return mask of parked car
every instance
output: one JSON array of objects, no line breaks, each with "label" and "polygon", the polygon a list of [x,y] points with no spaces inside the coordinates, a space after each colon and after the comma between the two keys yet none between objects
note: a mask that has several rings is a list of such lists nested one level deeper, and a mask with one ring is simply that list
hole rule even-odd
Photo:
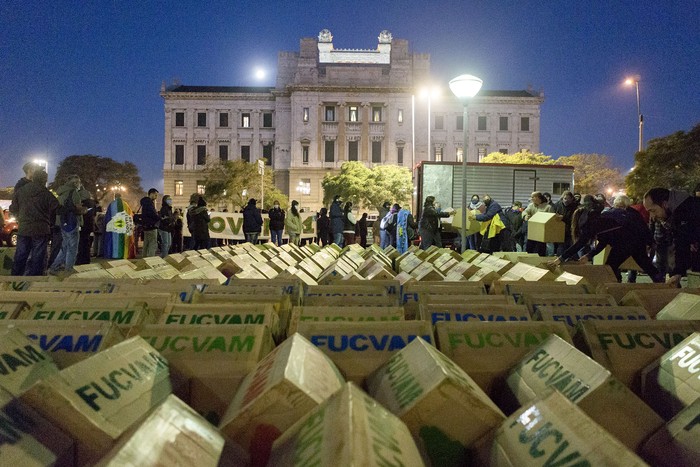
[{"label": "parked car", "polygon": [[3,210],[4,225],[0,234],[0,244],[1,246],[4,242],[7,246],[14,247],[17,245],[18,229],[18,223],[15,217],[11,215],[7,209]]}]

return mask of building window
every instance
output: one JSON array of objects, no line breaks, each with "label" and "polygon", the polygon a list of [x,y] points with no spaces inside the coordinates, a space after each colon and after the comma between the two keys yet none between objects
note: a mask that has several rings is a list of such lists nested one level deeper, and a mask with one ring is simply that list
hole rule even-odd
[{"label": "building window", "polygon": [[204,181],[197,181],[197,193],[201,195],[204,195],[206,190],[205,189],[205,185]]},{"label": "building window", "polygon": [[229,127],[229,116],[228,112],[223,112],[219,114],[219,126],[222,127]]},{"label": "building window", "polygon": [[397,163],[402,165],[404,161],[403,160],[404,147],[403,146],[399,146],[398,148],[397,146]]},{"label": "building window", "polygon": [[178,144],[179,145],[175,145],[175,165],[184,165],[184,145]]},{"label": "building window", "polygon": [[309,178],[302,178],[300,181],[299,185],[300,189],[299,190],[302,196],[310,196],[311,194],[311,179]]},{"label": "building window", "polygon": [[485,116],[478,116],[477,121],[478,124],[477,129],[479,131],[486,131],[487,129],[487,117]]},{"label": "building window", "polygon": [[444,117],[442,116],[435,116],[435,129],[438,130],[443,130],[444,128]]},{"label": "building window", "polygon": [[175,126],[178,127],[184,127],[185,125],[185,113],[183,112],[176,112],[175,115]]},{"label": "building window", "polygon": [[357,141],[349,141],[348,144],[348,160],[351,161],[358,161],[359,159],[358,154],[359,156],[359,142]]},{"label": "building window", "polygon": [[456,161],[458,162],[462,162],[463,158],[463,148],[459,147],[458,147],[456,151]]},{"label": "building window", "polygon": [[242,113],[241,116],[241,127],[244,128],[250,128],[250,113]]},{"label": "building window", "polygon": [[273,121],[272,117],[273,117],[272,113],[266,112],[268,113],[263,113],[263,127],[266,128],[272,128],[273,126]]},{"label": "building window", "polygon": [[463,131],[464,127],[464,119],[463,115],[461,115],[456,117],[456,130],[459,131]]},{"label": "building window", "polygon": [[182,196],[184,193],[184,181],[182,180],[175,180],[174,193],[177,196]]},{"label": "building window", "polygon": [[309,146],[304,145],[303,147],[302,145],[302,163],[306,165],[308,165],[309,161]]},{"label": "building window", "polygon": [[200,127],[206,127],[207,125],[207,116],[205,112],[198,112],[197,115],[197,126]]},{"label": "building window", "polygon": [[403,109],[398,109],[397,121],[399,124],[403,123],[404,119],[404,116]]},{"label": "building window", "polygon": [[206,145],[197,145],[197,165],[205,165],[206,163]]},{"label": "building window", "polygon": [[554,182],[553,185],[552,195],[559,195],[563,194],[564,191],[570,191],[570,183],[566,182]]},{"label": "building window", "polygon": [[219,148],[219,157],[220,161],[228,161],[229,149],[228,145],[220,145]]},{"label": "building window", "polygon": [[348,116],[348,120],[351,122],[358,122],[359,120],[359,111],[358,106],[349,106],[348,111],[349,112]]},{"label": "building window", "polygon": [[325,145],[324,158],[325,162],[334,162],[335,160],[334,150],[335,148],[335,141],[330,140],[332,141],[325,141]]},{"label": "building window", "polygon": [[521,131],[525,132],[529,132],[530,130],[530,121],[529,117],[521,117]]},{"label": "building window", "polygon": [[246,162],[250,162],[250,146],[248,145],[243,145],[245,146],[241,146],[241,160],[245,161]]},{"label": "building window", "polygon": [[499,130],[502,131],[508,131],[508,117],[499,117]]},{"label": "building window", "polygon": [[500,150],[499,148],[499,152],[502,154],[506,154],[507,156],[508,152],[508,149],[506,148],[501,148]]},{"label": "building window", "polygon": [[304,107],[302,111],[302,118],[303,122],[309,122],[309,109],[308,107]]},{"label": "building window", "polygon": [[441,162],[443,159],[443,148],[441,147],[436,147],[435,150],[435,161],[437,162]]},{"label": "building window", "polygon": [[372,109],[372,122],[382,122],[382,107],[380,106],[373,106]]},{"label": "building window", "polygon": [[485,158],[487,154],[486,155],[487,150],[486,147],[479,147],[478,150],[478,162],[482,162],[484,158]]},{"label": "building window", "polygon": [[271,144],[264,144],[263,147],[263,157],[265,160],[265,164],[269,166],[272,166],[273,158],[273,153],[274,143],[269,143]]},{"label": "building window", "polygon": [[376,141],[372,142],[372,162],[375,163],[381,163],[382,161],[381,152],[382,146],[382,142],[380,141]]},{"label": "building window", "polygon": [[325,109],[325,121],[330,122],[334,122],[335,120],[335,106],[326,106]]}]

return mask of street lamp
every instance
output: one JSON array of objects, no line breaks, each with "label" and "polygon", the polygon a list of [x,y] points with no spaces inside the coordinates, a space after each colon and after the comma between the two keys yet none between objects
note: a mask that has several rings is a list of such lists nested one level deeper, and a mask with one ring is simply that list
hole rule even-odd
[{"label": "street lamp", "polygon": [[470,101],[479,91],[483,83],[481,79],[471,75],[464,74],[450,80],[449,86],[454,95],[463,103],[463,139],[464,137],[462,156],[462,205],[461,248],[462,254],[466,249],[467,200],[467,176],[468,132],[468,105]]},{"label": "street lamp", "polygon": [[638,115],[639,133],[638,150],[640,153],[643,149],[643,116],[640,110],[640,101],[639,82],[641,78],[640,75],[636,75],[625,80],[625,84],[629,86],[634,84],[636,89],[636,98]]},{"label": "street lamp", "polygon": [[427,110],[427,124],[428,148],[427,159],[429,162],[432,158],[431,130],[431,106],[433,97],[438,97],[440,93],[440,87],[432,85],[422,88],[420,92],[421,97],[427,97],[427,101],[428,105]]}]

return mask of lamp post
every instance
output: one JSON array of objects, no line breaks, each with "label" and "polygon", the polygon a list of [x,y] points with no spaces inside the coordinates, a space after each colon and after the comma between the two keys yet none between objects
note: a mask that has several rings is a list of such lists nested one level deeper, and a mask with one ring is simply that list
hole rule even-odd
[{"label": "lamp post", "polygon": [[470,101],[479,91],[483,83],[481,79],[471,75],[464,74],[450,80],[449,86],[454,95],[463,103],[463,135],[464,139],[462,157],[462,201],[461,252],[463,253],[466,249],[466,234],[467,212],[467,176],[468,132],[468,105]]},{"label": "lamp post", "polygon": [[626,79],[624,83],[628,86],[634,84],[636,89],[636,97],[638,116],[639,133],[638,150],[640,153],[643,149],[643,116],[640,110],[640,101],[639,82],[641,78],[638,74],[634,76]]}]

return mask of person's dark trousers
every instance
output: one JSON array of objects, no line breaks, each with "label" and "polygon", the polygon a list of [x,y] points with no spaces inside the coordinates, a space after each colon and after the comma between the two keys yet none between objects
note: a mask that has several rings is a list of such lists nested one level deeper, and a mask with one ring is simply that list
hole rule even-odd
[{"label": "person's dark trousers", "polygon": [[44,275],[46,264],[47,248],[50,236],[45,235],[41,236],[18,236],[18,240],[12,268],[12,276],[21,276],[25,275],[32,276],[39,276]]},{"label": "person's dark trousers", "polygon": [[75,264],[79,265],[86,264],[90,264],[90,255],[92,244],[92,237],[89,232],[81,230],[80,234],[78,247],[78,251]]},{"label": "person's dark trousers", "polygon": [[252,244],[257,244],[259,233],[255,232],[256,233],[246,233],[244,234],[247,242],[251,243]]},{"label": "person's dark trousers", "polygon": [[424,230],[420,230],[419,232],[421,236],[420,250],[424,250],[428,249],[431,245],[435,245],[440,248],[442,247],[440,233],[435,233]]},{"label": "person's dark trousers", "polygon": [[[526,248],[526,253],[535,253],[541,256],[546,256],[546,243],[532,240],[528,239],[527,241]],[[495,249],[491,251],[496,251]]]},{"label": "person's dark trousers", "polygon": [[502,235],[498,234],[491,238],[486,235],[483,236],[481,246],[478,250],[483,253],[488,253],[490,254],[497,251],[501,251],[501,236]]},{"label": "person's dark trousers", "polygon": [[282,246],[282,240],[283,230],[270,230],[272,243],[278,246]]},{"label": "person's dark trousers", "polygon": [[633,243],[629,243],[622,246],[616,246],[611,249],[605,264],[611,267],[617,278],[618,282],[622,281],[621,273],[619,267],[627,258],[632,257],[642,269],[651,278],[653,282],[663,282],[664,280],[658,270],[653,264],[651,259],[646,253],[646,246]]},{"label": "person's dark trousers", "polygon": [[51,245],[49,258],[47,264],[49,265],[53,264],[53,263],[61,249],[62,243],[62,238],[63,238],[60,226],[52,226],[52,233],[50,239],[50,245]]}]

